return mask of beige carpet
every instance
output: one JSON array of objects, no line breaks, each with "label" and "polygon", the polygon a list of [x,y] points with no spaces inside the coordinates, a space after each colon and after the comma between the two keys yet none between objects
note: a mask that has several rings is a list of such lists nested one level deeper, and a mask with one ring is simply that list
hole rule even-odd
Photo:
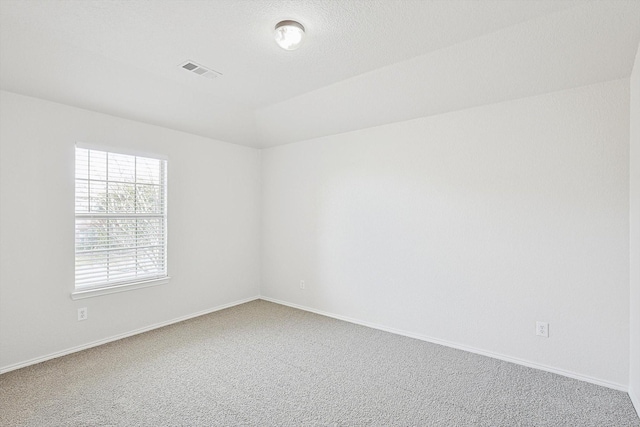
[{"label": "beige carpet", "polygon": [[249,303],[26,368],[0,375],[0,426],[13,426],[616,426],[640,426],[640,422],[627,394],[552,374],[332,319],[263,301]]}]

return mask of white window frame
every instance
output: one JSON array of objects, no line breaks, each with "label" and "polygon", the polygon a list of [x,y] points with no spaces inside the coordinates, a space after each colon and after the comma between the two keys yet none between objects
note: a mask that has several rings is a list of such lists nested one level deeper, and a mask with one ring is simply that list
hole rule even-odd
[{"label": "white window frame", "polygon": [[[71,298],[75,300],[85,298],[165,284],[169,282],[168,267],[168,250],[167,246],[168,238],[167,224],[168,220],[167,206],[168,180],[167,168],[168,164],[168,157],[160,155],[145,153],[124,149],[103,146],[78,142],[74,151],[74,182],[77,182],[77,162],[76,157],[77,149],[83,149],[104,152],[108,154],[134,156],[138,158],[152,159],[162,161],[161,174],[161,190],[164,194],[162,212],[153,214],[135,213],[118,214],[83,212],[77,211],[77,204],[74,209],[76,226],[74,232],[77,240],[77,230],[78,220],[90,218],[103,219],[142,218],[149,217],[160,218],[163,225],[162,229],[163,240],[164,270],[159,274],[152,277],[136,278],[114,281],[103,281],[99,283],[77,285],[77,268],[74,283],[74,290],[71,294]],[[78,255],[78,247],[76,243],[74,254]],[[104,181],[107,187],[109,182],[108,176]],[[141,184],[135,177],[134,184]],[[87,175],[87,183],[93,180]],[[78,203],[75,194],[74,201]],[[136,248],[135,243],[130,248]]]}]

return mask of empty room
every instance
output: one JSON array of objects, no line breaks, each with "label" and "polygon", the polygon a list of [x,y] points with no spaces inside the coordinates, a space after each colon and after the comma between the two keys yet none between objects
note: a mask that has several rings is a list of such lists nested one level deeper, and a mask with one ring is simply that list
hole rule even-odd
[{"label": "empty room", "polygon": [[640,0],[0,0],[0,426],[640,426]]}]

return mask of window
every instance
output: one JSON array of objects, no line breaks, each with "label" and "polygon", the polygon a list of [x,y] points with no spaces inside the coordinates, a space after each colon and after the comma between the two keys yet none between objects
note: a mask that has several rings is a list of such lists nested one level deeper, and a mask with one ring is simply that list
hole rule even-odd
[{"label": "window", "polygon": [[118,288],[140,287],[153,281],[167,278],[167,210],[166,206],[167,180],[167,160],[96,150],[77,144],[75,162],[75,295],[84,294],[88,291]]}]

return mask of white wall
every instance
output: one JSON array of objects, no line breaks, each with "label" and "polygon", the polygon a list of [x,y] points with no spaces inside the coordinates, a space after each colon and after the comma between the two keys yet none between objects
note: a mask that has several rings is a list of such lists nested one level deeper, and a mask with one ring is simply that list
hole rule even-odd
[{"label": "white wall", "polygon": [[630,83],[631,98],[630,109],[630,236],[630,354],[630,368],[629,393],[638,413],[640,414],[640,46],[636,56]]},{"label": "white wall", "polygon": [[[0,94],[0,371],[37,358],[261,294],[287,302],[571,373],[615,387],[629,387],[638,406],[640,289],[638,170],[639,67],[637,58],[631,85],[631,190],[629,186],[629,80],[625,79],[262,150],[262,176],[259,151],[6,92]],[[173,279],[168,285],[76,301],[69,299],[73,284],[73,142],[83,141],[169,155],[170,273]],[[545,339],[532,335],[535,320],[550,321],[551,338]],[[76,322],[77,307],[89,307],[89,321]],[[631,274],[631,331],[629,327],[629,270]],[[262,250],[262,285],[260,290],[260,254]],[[304,279],[308,288],[299,290],[299,280]]]},{"label": "white wall", "polygon": [[[260,155],[257,150],[23,96],[2,91],[0,98],[0,370],[40,357],[237,301],[259,295],[259,234]],[[168,198],[169,226],[169,264],[170,284],[76,301],[69,298],[74,286],[74,144],[76,140],[167,155],[169,159],[169,193]],[[88,307],[88,321],[77,322],[78,307]]]},{"label": "white wall", "polygon": [[[285,302],[543,366],[623,389],[628,385],[629,349],[629,79],[624,79],[271,148],[262,151],[262,295]],[[535,320],[550,322],[550,339],[534,335]],[[298,288],[303,278],[307,289]]]}]

